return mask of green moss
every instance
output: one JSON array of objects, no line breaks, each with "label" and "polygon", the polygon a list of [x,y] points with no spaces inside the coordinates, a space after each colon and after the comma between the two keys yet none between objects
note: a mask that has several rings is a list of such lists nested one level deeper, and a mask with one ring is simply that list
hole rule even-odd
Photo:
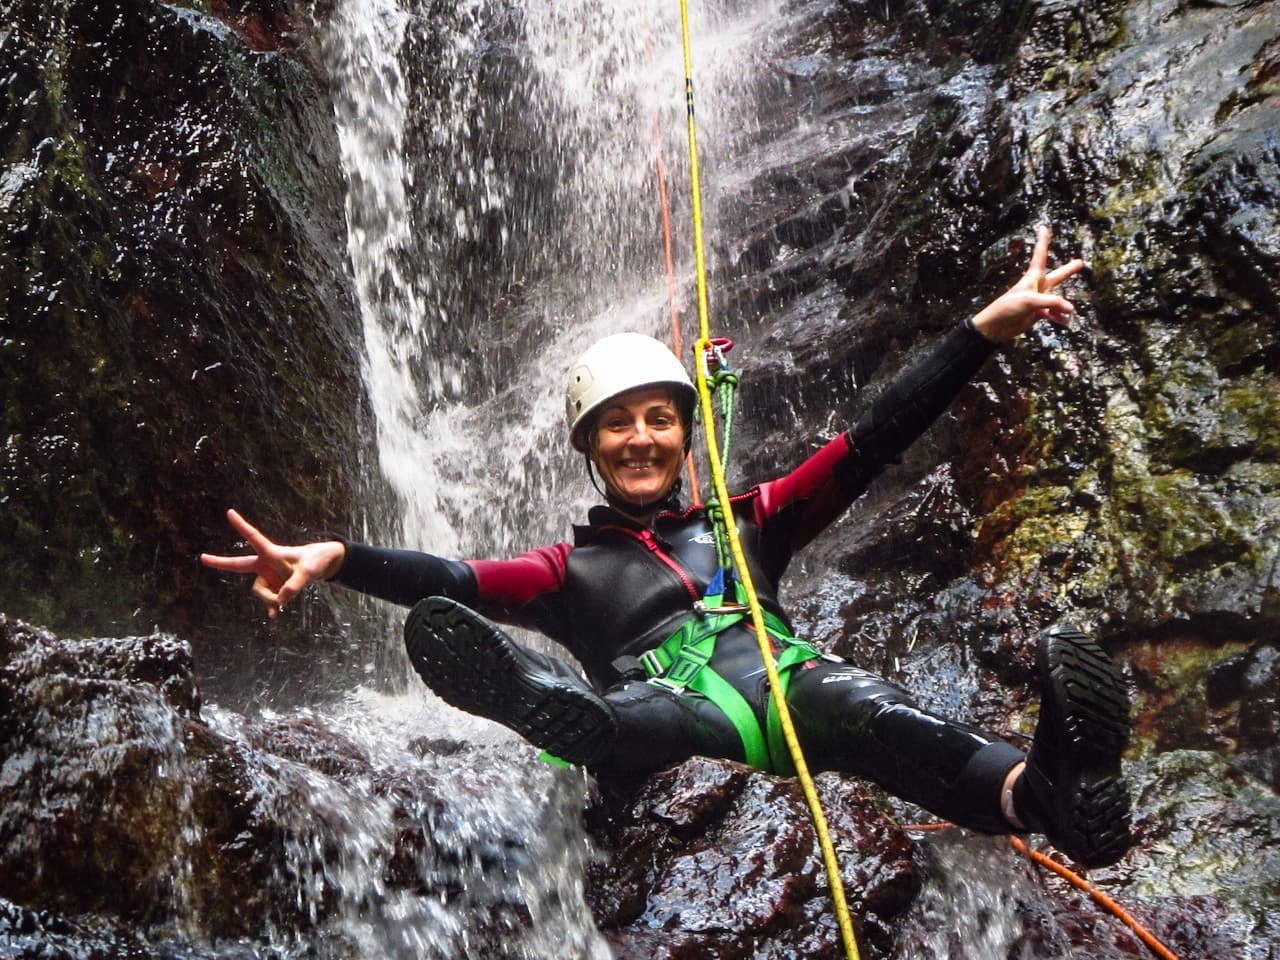
[{"label": "green moss", "polygon": [[1149,476],[1136,481],[1134,490],[1144,524],[1154,541],[1160,556],[1173,563],[1205,548],[1240,539],[1221,503],[1188,471],[1180,470],[1167,474]]},{"label": "green moss", "polygon": [[1219,369],[1226,369],[1245,363],[1258,361],[1265,347],[1273,338],[1273,334],[1264,319],[1257,317],[1251,317],[1241,322],[1233,323],[1214,337],[1211,343],[1211,348],[1214,362]]},{"label": "green moss", "polygon": [[1274,458],[1280,455],[1280,382],[1262,372],[1248,379],[1232,381],[1221,392],[1221,407],[1225,414],[1240,418],[1253,438],[1253,456]]},{"label": "green moss", "polygon": [[1040,79],[1041,86],[1046,89],[1060,88],[1069,84],[1072,76],[1072,71],[1065,63],[1059,63],[1051,66],[1045,70]]},{"label": "green moss", "polygon": [[1002,505],[985,522],[1013,522],[1013,531],[1004,538],[1001,549],[1012,566],[1027,573],[1036,566],[1046,551],[1054,545],[1069,543],[1082,534],[1087,524],[1087,518],[1074,512],[1069,505],[1071,489],[1063,486],[1049,485],[1027,489],[1015,500]]},{"label": "green moss", "polygon": [[[1142,213],[1165,200],[1170,195],[1170,187],[1166,179],[1160,173],[1156,158],[1152,158],[1145,166],[1128,165],[1133,169],[1126,171],[1120,182],[1110,189],[1104,201],[1089,210],[1090,217],[1111,221],[1116,224],[1116,235],[1108,239],[1129,238],[1143,226]],[[1100,250],[1106,248],[1100,244]]]}]

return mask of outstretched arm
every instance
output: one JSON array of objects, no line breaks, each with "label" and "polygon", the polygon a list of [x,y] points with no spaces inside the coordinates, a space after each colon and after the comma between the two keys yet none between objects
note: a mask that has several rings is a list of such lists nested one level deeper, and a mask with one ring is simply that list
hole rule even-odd
[{"label": "outstretched arm", "polygon": [[1049,291],[1084,268],[1084,262],[1076,258],[1051,272],[1046,269],[1051,234],[1048,226],[1041,226],[1029,267],[1017,282],[965,324],[966,329],[958,329],[949,334],[932,351],[896,379],[847,433],[856,458],[848,464],[847,482],[864,485],[887,464],[895,461],[938,417],[983,364],[993,345],[1010,341],[1030,329],[1041,318],[1064,326],[1075,309],[1068,300]]},{"label": "outstretched arm", "polygon": [[791,550],[797,549],[837,518],[887,464],[892,463],[937,419],[967,382],[979,370],[996,345],[1014,339],[1042,319],[1061,324],[1067,323],[1074,309],[1068,300],[1050,291],[1085,267],[1077,258],[1051,271],[1047,269],[1050,230],[1041,226],[1028,269],[1014,285],[972,318],[948,333],[923,357],[896,378],[847,432],[833,440],[788,475],[761,486],[756,508],[758,520],[787,513]]},{"label": "outstretched arm", "polygon": [[1051,231],[1041,225],[1029,267],[1017,282],[965,324],[968,329],[951,332],[932,352],[897,378],[847,434],[857,458],[846,465],[845,483],[863,487],[887,464],[893,462],[937,419],[984,362],[993,345],[1005,343],[1028,331],[1041,318],[1064,326],[1075,309],[1068,300],[1049,291],[1084,268],[1084,262],[1077,258],[1052,271],[1046,271]]},{"label": "outstretched arm", "polygon": [[345,545],[339,541],[327,541],[303,545],[283,545],[273,542],[233,509],[228,509],[227,517],[231,524],[248,542],[254,554],[233,556],[201,554],[200,561],[208,567],[239,573],[254,574],[253,593],[266,605],[268,616],[276,617],[286,605],[313,581],[331,579],[343,565],[346,552]]},{"label": "outstretched arm", "polygon": [[485,615],[504,622],[526,623],[532,616],[522,610],[535,599],[556,593],[562,581],[569,544],[539,548],[508,560],[456,561],[417,551],[383,548],[342,540],[331,540],[303,545],[280,545],[269,539],[233,509],[226,514],[233,527],[248,541],[253,554],[230,556],[201,554],[201,562],[210,567],[237,573],[254,574],[253,593],[265,604],[269,617],[276,617],[290,601],[314,581],[327,580],[368,595],[407,607],[428,596],[445,596],[469,605],[477,605]]}]

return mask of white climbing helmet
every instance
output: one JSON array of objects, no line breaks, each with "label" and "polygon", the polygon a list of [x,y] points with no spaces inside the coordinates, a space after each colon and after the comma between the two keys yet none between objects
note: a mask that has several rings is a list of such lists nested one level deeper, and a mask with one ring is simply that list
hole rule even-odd
[{"label": "white climbing helmet", "polygon": [[609,399],[630,390],[653,386],[668,386],[675,390],[682,412],[688,414],[696,398],[696,391],[686,370],[672,351],[657,339],[638,333],[620,333],[603,338],[588,348],[570,369],[566,392],[566,412],[572,445],[582,453],[588,449],[585,427],[590,423],[590,415]]}]

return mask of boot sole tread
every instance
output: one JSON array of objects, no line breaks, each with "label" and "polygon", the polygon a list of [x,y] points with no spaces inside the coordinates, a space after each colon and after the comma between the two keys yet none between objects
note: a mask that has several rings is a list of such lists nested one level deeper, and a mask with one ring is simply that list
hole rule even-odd
[{"label": "boot sole tread", "polygon": [[1050,685],[1068,738],[1069,758],[1062,761],[1056,790],[1065,815],[1059,820],[1066,833],[1053,838],[1055,843],[1084,866],[1099,866],[1115,862],[1129,846],[1129,796],[1121,772],[1120,757],[1129,737],[1129,698],[1123,675],[1091,636],[1073,631],[1058,631],[1055,643],[1047,645],[1042,674]]},{"label": "boot sole tread", "polygon": [[461,613],[453,601],[432,598],[419,603],[411,613],[405,628],[406,648],[415,670],[437,696],[452,706],[508,726],[529,741],[561,758],[577,763],[596,756],[612,736],[614,720],[605,707],[554,678],[531,676],[519,653],[506,639]]}]

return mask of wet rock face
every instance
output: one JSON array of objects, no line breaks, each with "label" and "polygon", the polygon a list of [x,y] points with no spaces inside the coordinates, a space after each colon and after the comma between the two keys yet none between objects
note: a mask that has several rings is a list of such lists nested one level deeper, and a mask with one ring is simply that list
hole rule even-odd
[{"label": "wet rock face", "polygon": [[[1272,5],[1241,3],[1209,11],[1173,4],[1078,4],[1028,10],[1012,31],[1007,11],[979,4],[948,4],[945,13],[906,3],[893,10],[815,4],[814,26],[787,46],[806,73],[786,76],[791,90],[811,85],[822,121],[837,134],[817,143],[829,152],[758,176],[742,238],[725,252],[737,312],[761,316],[762,332],[750,351],[762,429],[752,475],[792,462],[834,407],[844,424],[936,329],[972,311],[1018,276],[1036,222],[1056,223],[1055,258],[1084,255],[1093,271],[1070,287],[1081,310],[1071,329],[1042,330],[994,360],[948,419],[889,477],[827,555],[864,585],[900,632],[940,640],[936,612],[943,607],[973,644],[1012,630],[1024,635],[1063,615],[1089,621],[1113,637],[1141,635],[1178,619],[1233,617],[1274,626],[1276,405],[1277,182],[1274,75],[1276,14]],[[920,475],[942,456],[950,486],[916,523],[922,545],[913,550],[893,504],[934,486]],[[953,516],[972,541],[959,571],[937,569],[936,516]],[[808,223],[810,243],[795,240]]]},{"label": "wet rock face", "polygon": [[328,104],[308,63],[289,50],[314,48],[298,10],[283,3],[19,2],[0,12],[0,281],[5,317],[0,347],[0,394],[6,438],[0,453],[0,609],[63,629],[123,634],[163,625],[216,652],[244,641],[217,628],[249,621],[249,607],[193,562],[197,551],[233,542],[220,512],[232,504],[285,533],[281,517],[306,517],[320,528],[346,526],[352,510],[351,467],[363,447],[355,427],[365,417],[352,334],[357,321],[345,278],[341,183]]},{"label": "wet rock face", "polygon": [[879,481],[849,519],[808,551],[789,594],[804,629],[838,651],[909,684],[935,668],[942,646],[960,644],[961,661],[949,667],[964,692],[939,690],[932,701],[997,728],[1016,724],[1017,708],[1003,713],[990,681],[1013,687],[1011,707],[1023,700],[1032,637],[1046,624],[1067,619],[1094,629],[1133,669],[1143,711],[1137,749],[1224,749],[1269,779],[1276,743],[1274,726],[1250,705],[1269,697],[1265,653],[1237,662],[1252,642],[1276,633],[1277,501],[1277,309],[1280,304],[1280,139],[1275,82],[1278,12],[1273,4],[1233,3],[1211,10],[1180,4],[1113,2],[1001,9],[984,4],[810,5],[779,62],[780,86],[814,104],[818,119],[794,131],[783,116],[763,136],[771,143],[795,144],[803,160],[762,169],[743,204],[722,213],[744,225],[721,252],[721,285],[733,298],[723,315],[759,318],[743,332],[754,437],[739,442],[745,476],[766,476],[796,461],[819,439],[849,422],[928,339],[1005,288],[1024,267],[1036,223],[1055,224],[1054,261],[1081,254],[1092,269],[1067,287],[1079,310],[1070,328],[1040,328],[996,356],[938,426]]},{"label": "wet rock face", "polygon": [[[452,955],[457,942],[473,943],[492,957],[523,957],[545,889],[539,878],[559,868],[580,876],[578,838],[564,835],[565,812],[582,804],[572,776],[528,760],[523,766],[473,748],[454,764],[438,763],[428,744],[399,747],[390,733],[377,738],[374,749],[308,710],[257,721],[216,710],[203,717],[193,679],[189,646],[165,635],[72,641],[0,616],[0,951],[6,958],[202,956],[238,958],[321,949],[323,957]],[[521,796],[501,778],[517,777],[540,801],[516,812],[494,809],[486,793]]]},{"label": "wet rock face", "polygon": [[[755,957],[842,956],[826,877],[801,791],[795,781],[766,776],[733,763],[697,758],[651,777],[638,791],[609,795],[587,815],[604,857],[590,872],[588,897],[595,915],[619,957],[751,956]],[[825,774],[817,781],[838,855],[852,915],[872,942],[888,939],[888,923],[909,904],[920,886],[920,873],[909,838],[887,820],[864,788]]]},{"label": "wet rock face", "polygon": [[[1257,803],[1253,828],[1268,836],[1276,756],[1274,637],[1277,631],[1276,365],[1280,279],[1280,104],[1275,83],[1280,12],[1273,4],[1081,3],[1050,5],[814,3],[809,4],[778,61],[779,101],[801,95],[815,112],[799,130],[781,115],[761,135],[771,157],[803,157],[762,169],[745,197],[719,214],[743,225],[719,252],[719,289],[732,299],[721,318],[746,317],[743,406],[736,449],[746,478],[776,474],[853,419],[930,338],[1007,287],[1025,265],[1036,223],[1055,225],[1054,261],[1083,255],[1092,269],[1067,288],[1079,310],[1070,328],[1042,328],[996,356],[938,425],[879,480],[850,517],[799,558],[787,597],[804,633],[902,682],[939,710],[1000,731],[1029,733],[1031,638],[1055,620],[1077,621],[1098,632],[1134,680],[1134,773],[1140,795],[1159,794],[1175,816],[1143,828],[1144,850],[1186,843],[1189,871],[1159,890],[1111,873],[1107,889],[1188,953],[1265,956],[1277,934],[1255,898],[1223,896],[1215,881],[1187,879],[1216,870],[1213,835],[1170,832],[1178,815],[1230,802],[1211,789],[1227,756],[1234,786]],[[1108,956],[1109,935],[1082,916],[1079,926],[1016,935],[1051,956],[1082,942]],[[1267,843],[1228,831],[1242,861],[1266,858]],[[898,948],[905,957],[926,941],[916,928]],[[1168,751],[1185,751],[1186,762],[1156,771]],[[1115,956],[1142,955],[1145,948],[1119,943]],[[1047,911],[1070,914],[1067,897]]]},{"label": "wet rock face", "polygon": [[1141,785],[1134,798],[1134,826],[1140,845],[1125,859],[1099,878],[1145,911],[1158,902],[1174,915],[1159,922],[1169,932],[1170,944],[1185,937],[1189,946],[1177,952],[1188,955],[1201,936],[1196,952],[1206,956],[1229,956],[1260,960],[1272,956],[1279,935],[1274,908],[1279,889],[1280,861],[1273,841],[1280,824],[1280,803],[1274,791],[1227,758],[1203,751],[1169,751],[1142,761],[1135,772]]}]

